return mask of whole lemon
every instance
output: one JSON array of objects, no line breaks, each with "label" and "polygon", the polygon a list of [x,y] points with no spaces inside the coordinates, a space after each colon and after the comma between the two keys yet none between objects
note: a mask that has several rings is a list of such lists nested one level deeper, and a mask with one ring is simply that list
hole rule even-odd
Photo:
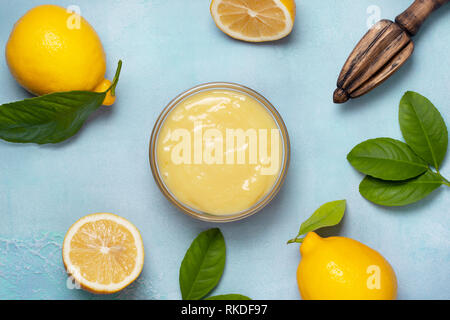
[{"label": "whole lemon", "polygon": [[397,280],[393,269],[388,262],[378,252],[355,240],[343,237],[320,238],[315,232],[309,232],[305,238],[300,248],[302,258],[297,270],[297,280],[301,296],[306,300],[388,300],[396,298],[397,290]]},{"label": "whole lemon", "polygon": [[[106,68],[105,54],[100,40],[96,32],[84,18],[59,6],[53,5],[40,5],[30,10],[15,23],[6,46],[6,60],[12,74],[21,86],[35,95],[41,95],[56,92],[79,90],[88,91],[99,91],[105,88],[105,84],[108,80],[104,79]],[[107,96],[104,103],[109,105],[114,102],[114,97]]]}]

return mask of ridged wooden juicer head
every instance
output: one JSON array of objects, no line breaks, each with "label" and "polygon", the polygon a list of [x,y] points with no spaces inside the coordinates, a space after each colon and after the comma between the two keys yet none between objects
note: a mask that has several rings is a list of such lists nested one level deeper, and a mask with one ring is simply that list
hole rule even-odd
[{"label": "ridged wooden juicer head", "polygon": [[428,17],[431,13],[450,1],[450,0],[416,0],[408,9],[395,18],[395,22],[388,20],[382,20],[375,24],[363,37],[351,53],[343,67],[338,78],[337,87],[333,96],[334,103],[343,103],[347,101],[351,98],[357,98],[367,93],[382,83],[394,73],[406,62],[413,52],[414,48],[414,44],[411,39],[419,30],[422,24]]},{"label": "ridged wooden juicer head", "polygon": [[339,76],[337,84],[337,88],[334,93],[333,99],[335,103],[344,103],[350,98],[355,98],[365,94],[380,84],[384,81],[406,62],[413,52],[414,46],[409,35],[394,22],[387,20],[381,20],[368,31],[352,52],[346,62]]}]

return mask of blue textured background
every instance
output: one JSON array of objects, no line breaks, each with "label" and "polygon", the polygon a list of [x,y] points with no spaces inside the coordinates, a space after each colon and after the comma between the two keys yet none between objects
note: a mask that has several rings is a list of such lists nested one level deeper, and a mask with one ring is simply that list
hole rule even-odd
[{"label": "blue textured background", "polygon": [[[300,256],[297,245],[286,246],[286,240],[295,235],[301,222],[324,202],[344,198],[348,199],[348,209],[342,225],[324,232],[354,238],[380,251],[392,264],[398,275],[400,299],[425,298],[450,299],[450,223],[450,190],[442,188],[420,203],[402,208],[382,208],[366,201],[358,194],[358,184],[363,177],[346,162],[346,155],[353,146],[366,139],[383,136],[401,138],[397,119],[399,99],[406,90],[418,91],[429,98],[439,109],[450,127],[449,97],[450,85],[450,4],[436,12],[415,38],[416,50],[409,62],[384,85],[364,97],[340,106],[330,102],[337,76],[348,54],[366,30],[367,7],[378,4],[383,18],[392,19],[410,4],[411,0],[355,0],[297,0],[297,17],[294,31],[288,38],[272,44],[252,44],[236,41],[221,33],[215,26],[209,14],[209,0],[73,1],[46,1],[63,5],[76,4],[101,37],[108,59],[108,76],[112,76],[118,59],[123,59],[124,65],[118,89],[118,99],[113,108],[103,108],[92,117],[76,137],[56,146],[17,145],[0,141],[0,298],[34,298],[89,299],[98,297],[83,290],[68,290],[60,253],[63,236],[72,223],[86,214],[97,212],[112,212],[128,218],[141,230],[145,242],[146,258],[144,270],[139,280],[122,292],[106,298],[179,299],[178,270],[185,252],[193,238],[201,231],[214,225],[194,220],[177,211],[161,194],[153,181],[148,162],[148,142],[153,125],[162,108],[177,94],[197,84],[212,81],[230,81],[247,85],[267,97],[279,110],[286,122],[292,142],[292,162],[286,183],[278,196],[265,210],[246,220],[220,226],[227,241],[227,261],[224,275],[214,294],[238,292],[256,299],[299,299],[295,275]],[[12,78],[6,66],[3,49],[14,22],[29,9],[44,1],[0,0],[0,104],[29,96]],[[450,177],[450,162],[447,156],[441,173]]]}]

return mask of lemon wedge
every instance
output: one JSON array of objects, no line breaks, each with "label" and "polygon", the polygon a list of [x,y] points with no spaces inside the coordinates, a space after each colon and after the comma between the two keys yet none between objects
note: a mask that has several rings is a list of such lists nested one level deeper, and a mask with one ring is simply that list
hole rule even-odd
[{"label": "lemon wedge", "polygon": [[144,261],[144,250],[142,238],[137,228],[126,219],[110,213],[97,213],[83,217],[70,227],[64,239],[62,251],[64,265],[67,271],[81,287],[94,293],[113,293],[121,290],[130,284],[138,277],[142,270]]},{"label": "lemon wedge", "polygon": [[210,7],[212,17],[219,29],[231,37],[237,39],[250,42],[260,42],[277,40],[287,36],[292,30],[294,25],[296,4],[294,0],[213,0]]}]

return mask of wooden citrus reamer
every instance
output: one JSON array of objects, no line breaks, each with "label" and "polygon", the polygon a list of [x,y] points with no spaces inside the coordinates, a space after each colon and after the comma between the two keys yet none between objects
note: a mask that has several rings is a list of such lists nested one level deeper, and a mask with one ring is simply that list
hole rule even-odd
[{"label": "wooden citrus reamer", "polygon": [[337,82],[337,88],[334,93],[333,99],[335,103],[343,103],[352,98],[356,98],[365,94],[383,82],[400,68],[412,54],[414,47],[411,37],[415,35],[419,30],[422,24],[428,17],[431,13],[450,1],[450,0],[415,0],[415,2],[405,11],[395,18],[395,23],[389,20],[382,20],[373,26],[360,41],[351,53],[343,67]]}]

